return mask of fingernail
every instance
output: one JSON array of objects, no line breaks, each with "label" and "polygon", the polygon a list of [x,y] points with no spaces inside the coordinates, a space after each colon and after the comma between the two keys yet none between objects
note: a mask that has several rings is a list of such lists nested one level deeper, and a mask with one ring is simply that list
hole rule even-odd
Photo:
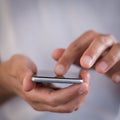
[{"label": "fingernail", "polygon": [[63,65],[60,64],[55,67],[55,72],[59,75],[63,75],[64,73],[64,69],[65,69]]},{"label": "fingernail", "polygon": [[92,66],[93,62],[91,57],[89,56],[84,56],[83,59],[84,64],[89,66],[90,68]]},{"label": "fingernail", "polygon": [[114,78],[114,79],[116,83],[120,83],[120,76],[119,75],[115,75]]},{"label": "fingernail", "polygon": [[104,62],[102,62],[96,67],[98,68],[100,72],[106,72],[106,71],[108,67],[107,63],[103,61]]}]

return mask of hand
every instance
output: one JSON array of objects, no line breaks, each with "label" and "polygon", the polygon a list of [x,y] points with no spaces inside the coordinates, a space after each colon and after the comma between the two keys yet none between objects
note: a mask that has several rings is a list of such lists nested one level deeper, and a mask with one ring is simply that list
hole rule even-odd
[{"label": "hand", "polygon": [[[37,71],[35,64],[28,58],[26,56],[20,55],[16,55],[11,58],[11,59],[7,61],[2,63],[0,66],[0,85],[5,87],[4,88],[8,91],[15,93],[25,99],[35,110],[40,111],[62,112],[71,112],[78,109],[81,105],[85,98],[88,92],[88,84],[85,82],[83,84],[73,85],[70,86],[65,88],[57,88],[53,85],[52,84],[38,83],[40,84],[32,82],[31,78]],[[83,71],[82,70],[81,75],[84,80],[85,81],[88,79],[89,79],[89,75],[87,71]]]},{"label": "hand", "polygon": [[70,44],[67,48],[68,49],[56,49],[53,53],[53,58],[59,61],[56,63],[55,70],[56,74],[62,75],[65,74],[71,65],[72,63],[79,64],[81,67],[89,69],[89,68],[94,67],[95,67],[96,71],[100,72],[98,73],[106,74],[110,76],[114,82],[119,83],[120,83],[120,45],[112,35],[109,35],[101,34],[91,30],[85,33],[77,39]]}]

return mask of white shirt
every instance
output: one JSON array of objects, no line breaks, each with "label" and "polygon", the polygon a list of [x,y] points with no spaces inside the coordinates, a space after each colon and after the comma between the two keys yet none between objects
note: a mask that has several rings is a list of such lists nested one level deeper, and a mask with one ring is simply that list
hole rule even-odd
[{"label": "white shirt", "polygon": [[[30,57],[35,63],[39,69],[53,69],[55,62],[51,59],[51,54],[54,49],[58,47],[66,47],[74,40],[84,32],[89,29],[94,29],[99,32],[106,33],[110,33],[116,36],[117,40],[120,38],[119,34],[120,22],[119,12],[120,10],[119,5],[120,1],[110,0],[111,1],[106,0],[102,1],[92,0],[91,1],[87,0],[65,0],[63,1],[55,0],[9,0],[0,0],[4,1],[1,5],[2,13],[1,11],[2,21],[2,26],[1,35],[2,37],[0,41],[0,48],[1,60],[4,61],[8,59],[13,55],[17,53],[21,53],[26,55]],[[15,98],[3,105],[0,109],[0,115],[3,116],[3,120],[27,120],[25,119],[34,120],[39,120],[37,119],[46,120],[74,120],[72,119],[79,120],[79,119],[86,120],[113,120],[117,119],[118,114],[119,110],[120,96],[119,94],[120,86],[116,85],[108,78],[103,75],[99,74],[94,71],[91,71],[91,89],[89,94],[85,102],[81,108],[76,112],[69,114],[61,114],[45,112],[37,112],[33,110],[26,102],[19,98]]]}]

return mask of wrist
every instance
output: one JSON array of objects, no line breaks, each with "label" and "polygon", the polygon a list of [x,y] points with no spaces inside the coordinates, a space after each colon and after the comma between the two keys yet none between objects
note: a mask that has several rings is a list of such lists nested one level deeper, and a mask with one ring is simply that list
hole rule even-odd
[{"label": "wrist", "polygon": [[9,83],[6,83],[6,80],[9,78],[7,73],[6,72],[5,65],[2,65],[5,63],[1,63],[0,66],[0,104],[4,103],[6,101],[12,97],[16,95],[15,94],[12,90],[13,89],[9,89],[11,88]]}]

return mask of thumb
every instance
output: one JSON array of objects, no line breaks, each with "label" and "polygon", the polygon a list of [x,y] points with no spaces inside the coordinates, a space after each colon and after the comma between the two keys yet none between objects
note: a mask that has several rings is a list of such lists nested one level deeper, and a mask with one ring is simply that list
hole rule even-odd
[{"label": "thumb", "polygon": [[32,81],[33,72],[31,71],[30,71],[28,72],[27,72],[23,80],[23,90],[27,92],[31,91],[35,86],[37,84]]}]

